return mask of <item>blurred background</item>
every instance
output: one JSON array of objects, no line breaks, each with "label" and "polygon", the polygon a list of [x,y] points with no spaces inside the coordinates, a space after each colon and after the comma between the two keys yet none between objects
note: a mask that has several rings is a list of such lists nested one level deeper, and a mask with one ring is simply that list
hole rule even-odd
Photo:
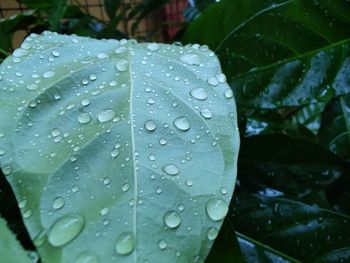
[{"label": "blurred background", "polygon": [[120,1],[87,0],[51,1],[29,0],[1,0],[0,5],[0,36],[2,40],[0,43],[0,48],[5,52],[9,52],[20,45],[26,35],[33,32],[40,33],[45,30],[52,30],[57,32],[71,34],[71,33],[98,38],[116,38],[127,37],[151,41],[159,41],[166,42],[174,39],[184,26],[185,20],[183,14],[189,4],[187,0],[145,0],[118,0]]}]

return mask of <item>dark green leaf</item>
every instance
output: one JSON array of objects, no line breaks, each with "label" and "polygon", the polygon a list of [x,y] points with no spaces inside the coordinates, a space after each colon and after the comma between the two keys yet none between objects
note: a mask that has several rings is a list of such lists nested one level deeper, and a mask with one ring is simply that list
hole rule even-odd
[{"label": "dark green leaf", "polygon": [[121,3],[121,0],[104,0],[104,7],[106,12],[110,19],[111,19],[115,18],[117,10],[119,7]]},{"label": "dark green leaf", "polygon": [[341,263],[350,262],[350,247],[343,247],[345,248],[340,248],[342,249],[332,251],[325,255],[315,260],[315,263],[330,263],[339,262]]},{"label": "dark green leaf", "polygon": [[265,197],[261,195],[241,195],[235,198],[236,202],[233,205],[233,213],[231,219],[238,231],[267,245],[292,257],[304,262],[310,262],[315,259],[333,251],[340,249],[348,245],[350,241],[350,218],[344,215],[320,208],[316,206],[311,206],[282,197]]},{"label": "dark green leaf", "polygon": [[67,4],[67,0],[53,0],[52,3],[51,9],[49,13],[49,19],[50,29],[54,31],[59,31],[60,27],[59,27],[61,19],[63,18],[68,6]]}]

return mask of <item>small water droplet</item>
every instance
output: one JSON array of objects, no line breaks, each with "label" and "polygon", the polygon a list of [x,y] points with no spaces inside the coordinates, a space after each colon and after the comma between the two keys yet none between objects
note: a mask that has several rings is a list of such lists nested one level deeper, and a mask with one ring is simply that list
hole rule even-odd
[{"label": "small water droplet", "polygon": [[94,254],[90,252],[86,251],[85,251],[81,253],[80,253],[74,261],[74,263],[99,263],[98,257]]},{"label": "small water droplet", "polygon": [[2,148],[0,148],[0,156],[4,155],[6,152],[6,150]]},{"label": "small water droplet", "polygon": [[122,59],[118,61],[117,62],[115,66],[117,70],[122,72],[127,70],[128,68],[128,61],[124,59]]},{"label": "small water droplet", "polygon": [[118,149],[113,149],[110,154],[112,158],[114,158],[118,157],[120,153]]},{"label": "small water droplet", "polygon": [[90,74],[89,77],[89,79],[93,81],[97,79],[97,76],[94,74]]},{"label": "small water droplet", "polygon": [[190,65],[199,65],[200,63],[200,57],[198,55],[194,54],[184,54],[186,55],[182,55],[180,58],[181,61]]},{"label": "small water droplet", "polygon": [[130,189],[130,185],[128,183],[124,183],[122,186],[122,191],[125,192],[129,190]]},{"label": "small water droplet", "polygon": [[36,84],[30,84],[26,86],[26,90],[27,89],[31,91],[34,91],[38,89],[40,87]]},{"label": "small water droplet", "polygon": [[106,109],[104,110],[99,113],[97,117],[100,122],[103,123],[107,122],[111,120],[116,116],[116,112],[114,110],[110,109]]},{"label": "small water droplet", "polygon": [[48,235],[48,239],[52,246],[58,247],[66,245],[68,243],[74,239],[79,235],[83,228],[84,224],[84,219],[81,215],[77,214],[68,214],[64,216],[55,221],[49,231]]},{"label": "small water droplet", "polygon": [[194,88],[190,91],[190,95],[194,98],[200,100],[206,100],[208,96],[206,91],[202,88]]},{"label": "small water droplet", "polygon": [[228,88],[230,89],[225,90],[224,95],[225,97],[229,99],[233,97],[233,93],[232,89]]},{"label": "small water droplet", "polygon": [[211,111],[208,109],[202,109],[200,112],[200,113],[202,117],[207,119],[211,119],[213,115]]},{"label": "small water droplet", "polygon": [[64,208],[65,203],[64,199],[62,197],[58,197],[56,198],[55,198],[52,204],[52,208],[57,210],[62,208],[63,206]]},{"label": "small water droplet", "polygon": [[109,215],[110,209],[107,207],[105,207],[101,209],[100,214],[103,216],[107,215],[108,213]]},{"label": "small water droplet", "polygon": [[46,78],[50,78],[54,76],[55,74],[55,72],[51,71],[46,71],[48,72],[44,72],[43,77]]},{"label": "small water droplet", "polygon": [[216,228],[212,227],[208,229],[207,234],[207,238],[211,241],[217,238],[218,234],[218,230]]},{"label": "small water droplet", "polygon": [[159,50],[160,46],[159,44],[155,43],[151,43],[147,45],[148,50],[152,51],[156,51]]},{"label": "small water droplet", "polygon": [[88,106],[90,103],[91,102],[87,99],[83,99],[81,102],[82,106]]},{"label": "small water droplet", "polygon": [[167,140],[165,138],[161,138],[159,141],[160,145],[164,146],[165,145],[167,144]]},{"label": "small water droplet", "polygon": [[180,130],[184,131],[188,131],[191,127],[191,125],[189,121],[186,117],[178,117],[180,118],[176,118],[173,122],[174,126]]},{"label": "small water droplet", "polygon": [[39,232],[36,236],[33,241],[36,247],[40,247],[41,246],[46,242],[47,238],[45,230],[43,230]]},{"label": "small water droplet", "polygon": [[83,112],[78,115],[78,119],[79,123],[84,124],[86,124],[90,122],[91,121],[91,117],[89,113]]},{"label": "small water droplet", "polygon": [[179,227],[181,223],[181,218],[179,214],[175,211],[170,211],[166,212],[163,219],[166,226],[173,229]]},{"label": "small water droplet", "polygon": [[218,80],[214,77],[211,77],[207,80],[208,84],[209,84],[213,86],[217,86],[219,84]]},{"label": "small water droplet", "polygon": [[159,248],[162,250],[166,249],[167,248],[167,244],[164,240],[160,240],[158,243]]},{"label": "small water droplet", "polygon": [[223,219],[226,215],[228,211],[228,206],[226,202],[220,199],[213,198],[208,201],[206,205],[206,211],[210,219],[214,220],[215,221],[219,221]]},{"label": "small water droplet", "polygon": [[185,184],[190,187],[193,185],[193,181],[191,180],[187,180],[186,179]]},{"label": "small water droplet", "polygon": [[115,248],[117,253],[121,255],[127,255],[131,253],[134,249],[135,243],[134,245],[134,240],[133,233],[131,232],[123,232],[117,239],[117,240]]},{"label": "small water droplet", "polygon": [[52,50],[51,54],[55,57],[59,57],[60,55],[59,51],[55,50]]},{"label": "small water droplet", "polygon": [[180,173],[180,171],[178,167],[174,164],[168,164],[164,166],[163,165],[162,169],[165,173],[169,175],[174,176]]},{"label": "small water droplet", "polygon": [[98,59],[105,59],[109,58],[108,54],[106,53],[99,53],[97,56]]},{"label": "small water droplet", "polygon": [[149,121],[146,121],[144,125],[146,129],[146,130],[151,131],[155,131],[157,127],[156,123],[152,120],[147,120]]}]

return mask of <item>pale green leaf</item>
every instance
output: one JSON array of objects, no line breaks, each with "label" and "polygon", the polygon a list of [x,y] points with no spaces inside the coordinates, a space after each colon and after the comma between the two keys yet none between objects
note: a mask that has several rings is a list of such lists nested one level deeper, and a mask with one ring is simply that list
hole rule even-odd
[{"label": "pale green leaf", "polygon": [[19,49],[1,65],[0,98],[1,165],[19,201],[26,226],[44,262],[82,262],[87,259],[102,262],[197,262],[205,259],[214,241],[206,235],[219,230],[235,185],[239,140],[234,100],[214,54],[205,47],[152,44],[137,44],[133,41],[97,40],[79,37],[60,35],[49,32],[39,36],[31,35]]}]

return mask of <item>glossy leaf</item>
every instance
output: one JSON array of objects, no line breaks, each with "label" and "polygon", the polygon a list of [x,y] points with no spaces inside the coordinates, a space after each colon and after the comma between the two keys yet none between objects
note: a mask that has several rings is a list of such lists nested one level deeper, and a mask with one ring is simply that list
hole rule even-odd
[{"label": "glossy leaf", "polygon": [[291,200],[286,197],[264,197],[260,195],[254,195],[244,196],[237,197],[233,210],[233,215],[232,219],[237,230],[245,235],[253,238],[277,250],[287,254],[303,262],[311,262],[315,259],[333,253],[340,249],[347,247],[350,241],[350,218],[344,215]]},{"label": "glossy leaf", "polygon": [[228,75],[229,83],[236,95],[238,105],[246,105],[250,107],[268,109],[289,106],[298,106],[326,99],[330,96],[344,94],[350,91],[348,78],[349,74],[349,43],[350,31],[345,29],[349,27],[350,23],[348,16],[350,4],[347,0],[333,1],[305,1],[301,0],[281,1],[234,1],[224,0],[207,8],[200,17],[190,26],[184,39],[188,42],[196,42],[207,44],[216,51],[221,59],[224,72]]},{"label": "glossy leaf", "polygon": [[16,239],[16,238],[9,229],[4,219],[0,218],[0,250],[1,260],[2,262],[11,263],[19,263],[17,262],[26,263],[31,263],[31,261],[24,250]]},{"label": "glossy leaf", "polygon": [[18,199],[27,228],[44,262],[56,263],[89,258],[103,262],[115,260],[119,262],[164,262],[168,261],[187,262],[205,259],[213,242],[207,235],[207,231],[219,230],[232,194],[236,175],[237,158],[239,143],[234,100],[215,55],[204,47],[154,44],[138,44],[131,40],[95,40],[81,37],[60,35],[48,32],[41,35],[32,35],[1,65],[0,130],[1,166]]}]

